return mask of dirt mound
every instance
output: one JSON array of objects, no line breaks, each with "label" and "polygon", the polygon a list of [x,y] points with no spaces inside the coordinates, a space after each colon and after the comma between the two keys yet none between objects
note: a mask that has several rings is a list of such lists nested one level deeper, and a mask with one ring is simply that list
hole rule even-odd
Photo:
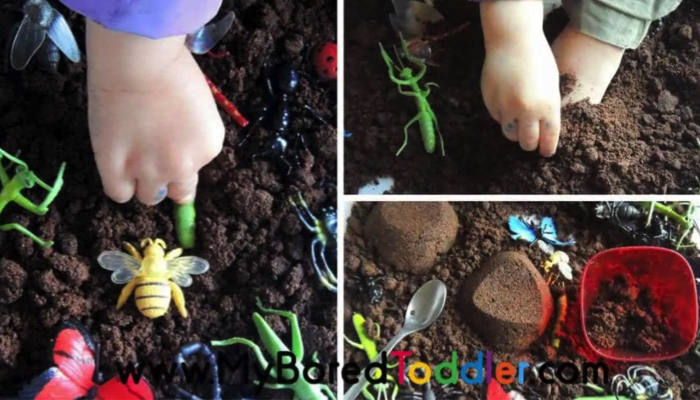
[{"label": "dirt mound", "polygon": [[378,254],[386,263],[394,266],[399,270],[421,274],[428,272],[435,262],[439,254],[447,252],[454,243],[457,233],[459,222],[456,213],[450,204],[446,202],[417,202],[411,203],[391,202],[378,204],[373,210],[368,219],[364,231],[366,240],[374,246]]},{"label": "dirt mound", "polygon": [[549,288],[539,272],[524,254],[516,252],[502,252],[487,261],[476,274],[465,281],[460,294],[461,300],[461,310],[468,325],[493,349],[509,351],[524,350],[543,333],[553,310],[553,302]]}]

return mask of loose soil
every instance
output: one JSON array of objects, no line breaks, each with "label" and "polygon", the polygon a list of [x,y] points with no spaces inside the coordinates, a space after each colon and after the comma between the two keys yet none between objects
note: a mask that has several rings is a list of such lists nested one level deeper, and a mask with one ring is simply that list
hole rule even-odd
[{"label": "loose soil", "polygon": [[[15,395],[23,385],[53,364],[49,354],[59,322],[76,316],[101,343],[102,369],[106,376],[113,375],[115,363],[171,360],[177,348],[189,342],[240,336],[260,342],[252,320],[257,295],[267,307],[294,311],[299,317],[307,355],[317,351],[324,364],[336,359],[336,295],[319,286],[310,261],[309,237],[285,197],[299,190],[317,216],[324,205],[336,205],[335,189],[327,186],[336,180],[336,136],[333,128],[306,129],[310,151],[305,168],[284,177],[264,161],[249,162],[250,156],[259,149],[236,148],[242,132],[222,110],[227,132],[223,152],[201,171],[196,203],[198,243],[195,250],[186,252],[209,260],[211,271],[195,277],[193,286],[183,289],[190,317],[184,321],[171,304],[168,315],[151,321],[139,314],[132,297],[122,311],[114,310],[122,287],[110,282],[110,273],[100,268],[95,260],[102,251],[123,249],[124,242],[137,243],[144,237],[163,238],[169,247],[176,247],[172,204],[168,200],[155,207],[145,207],[134,201],[120,206],[104,196],[89,140],[85,83],[85,63],[61,66],[60,75],[52,75],[38,69],[34,60],[23,73],[8,69],[8,53],[1,53],[5,69],[0,76],[0,147],[9,152],[22,151],[21,158],[43,179],[52,183],[61,161],[67,161],[65,185],[46,217],[37,217],[12,204],[2,212],[2,223],[16,222],[26,226],[42,238],[55,240],[54,248],[45,251],[17,232],[0,233],[0,397]],[[235,1],[237,20],[232,30],[215,51],[228,50],[232,56],[222,59],[197,57],[204,71],[251,121],[267,98],[260,74],[263,62],[293,61],[301,70],[312,71],[303,51],[304,45],[336,40],[336,1]],[[333,121],[335,110],[335,88],[302,78],[297,98]],[[278,317],[266,318],[284,341],[290,343],[289,324]],[[72,15],[69,19],[79,44],[84,51],[84,18]],[[7,27],[19,22],[22,15],[3,5],[0,26]],[[233,398],[236,380],[229,380],[224,389],[224,397]],[[291,392],[276,391],[261,398],[292,398]],[[226,351],[232,358],[249,350],[237,346]],[[219,17],[234,8],[234,2],[225,0]],[[9,31],[0,31],[0,43],[10,46]],[[163,385],[154,387],[157,397],[166,396]],[[30,192],[30,198],[40,201],[46,193]],[[198,388],[197,395],[207,395],[206,388]],[[10,5],[20,9],[20,1],[12,1]],[[66,8],[57,8],[67,16]]]},{"label": "loose soil", "polygon": [[[446,157],[442,157],[438,148],[433,154],[426,154],[416,124],[409,131],[408,145],[400,156],[394,156],[404,141],[403,127],[417,112],[414,99],[398,93],[396,86],[389,79],[386,66],[380,56],[377,41],[389,46],[399,42],[387,18],[393,10],[390,2],[359,0],[346,10],[346,48],[345,129],[355,134],[345,141],[345,193],[354,193],[378,177],[391,176],[396,181],[392,193],[411,194],[541,193],[616,194],[686,193],[699,187],[694,177],[700,173],[698,142],[700,136],[700,102],[695,94],[700,90],[700,26],[698,0],[685,0],[676,11],[656,24],[639,49],[628,52],[601,106],[584,103],[568,106],[562,113],[562,134],[557,154],[550,159],[522,151],[518,145],[505,139],[498,124],[490,117],[481,97],[480,80],[484,57],[483,42],[477,2],[438,1],[435,6],[446,16],[445,26],[435,30],[443,32],[466,21],[472,22],[463,32],[433,45],[437,67],[430,67],[422,82],[435,82],[441,86],[432,90],[429,100],[438,119],[445,143]],[[547,19],[545,30],[551,41],[566,24],[567,18],[562,9]]]},{"label": "loose soil", "polygon": [[[562,238],[574,233],[576,245],[564,248],[574,269],[574,280],[552,290],[555,298],[566,292],[568,313],[563,324],[561,344],[558,350],[551,347],[551,322],[544,335],[522,352],[494,352],[495,362],[508,360],[512,362],[525,361],[533,364],[550,360],[557,362],[573,362],[580,365],[587,360],[596,362],[596,356],[585,344],[581,331],[581,320],[577,311],[581,272],[587,260],[604,249],[635,244],[627,235],[595,217],[594,203],[453,203],[459,218],[460,226],[455,246],[439,260],[427,275],[415,277],[386,265],[367,247],[362,228],[375,203],[360,203],[353,208],[345,240],[345,269],[347,277],[359,276],[360,278],[384,276],[385,296],[379,304],[372,306],[355,281],[347,279],[344,311],[345,333],[350,339],[357,339],[350,321],[354,312],[362,313],[370,322],[380,324],[381,334],[378,344],[380,348],[400,329],[408,302],[415,291],[424,283],[432,279],[441,279],[448,287],[448,297],[443,313],[432,326],[399,343],[396,349],[413,351],[414,355],[407,362],[424,361],[433,367],[449,359],[452,351],[456,351],[459,365],[476,360],[478,350],[491,350],[469,327],[460,311],[463,304],[459,298],[459,292],[464,281],[478,273],[485,262],[499,252],[516,251],[525,255],[540,269],[547,257],[535,246],[513,241],[507,227],[507,216],[514,214],[553,216]],[[700,369],[700,358],[691,353],[670,361],[651,364],[672,387],[676,398],[685,400],[700,399],[700,385],[697,380]],[[529,375],[523,388],[511,387],[525,392],[527,400],[571,400],[585,393],[580,385],[553,384],[549,386]],[[369,362],[363,352],[345,345],[345,362],[354,361],[362,366]],[[469,400],[480,400],[480,386],[462,386]],[[625,372],[628,364],[606,362],[612,374]]]},{"label": "loose soil", "polygon": [[621,274],[611,282],[603,282],[598,295],[591,306],[590,312],[586,319],[586,323],[590,338],[593,344],[605,349],[622,349],[635,352],[657,353],[667,348],[674,348],[673,342],[680,340],[667,328],[667,324],[661,314],[653,309],[654,300],[649,289],[636,287]]}]

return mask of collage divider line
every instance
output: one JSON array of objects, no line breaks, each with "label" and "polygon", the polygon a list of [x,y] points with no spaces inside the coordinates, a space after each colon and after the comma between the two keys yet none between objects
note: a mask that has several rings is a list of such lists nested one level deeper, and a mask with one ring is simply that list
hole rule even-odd
[{"label": "collage divider line", "polygon": [[340,366],[336,372],[337,392],[338,399],[342,399],[345,391],[342,375],[342,367],[344,363],[344,286],[345,279],[344,274],[344,236],[346,223],[344,216],[345,205],[344,186],[344,141],[345,137],[344,116],[344,85],[345,63],[344,40],[345,36],[344,21],[344,0],[337,0],[337,25],[338,57],[337,104],[337,169],[337,185],[336,194],[337,198],[338,226],[340,233],[338,243],[337,269],[336,267],[338,281],[336,326],[337,330],[337,360]]}]

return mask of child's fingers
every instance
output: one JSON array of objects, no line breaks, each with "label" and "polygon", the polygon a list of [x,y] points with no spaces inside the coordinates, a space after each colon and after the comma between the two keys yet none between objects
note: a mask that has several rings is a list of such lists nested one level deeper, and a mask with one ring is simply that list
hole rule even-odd
[{"label": "child's fingers", "polygon": [[131,200],[134,195],[135,189],[135,183],[132,179],[112,173],[99,171],[102,179],[103,187],[105,194],[115,202],[123,204]]},{"label": "child's fingers", "polygon": [[505,137],[509,140],[514,142],[518,142],[518,133],[517,118],[507,117],[502,121],[500,121],[502,125],[502,130]]},{"label": "child's fingers", "polygon": [[560,116],[558,111],[552,120],[544,119],[540,122],[540,154],[545,157],[552,157],[556,152],[561,129]]},{"label": "child's fingers", "polygon": [[521,148],[526,151],[533,151],[537,148],[539,144],[540,128],[539,119],[534,119],[530,116],[526,116],[518,120],[518,138]]},{"label": "child's fingers", "polygon": [[187,181],[174,182],[169,185],[168,196],[175,202],[179,204],[185,204],[194,201],[198,179],[198,175],[194,174],[193,178]]},{"label": "child's fingers", "polygon": [[142,204],[151,206],[160,203],[168,195],[167,183],[156,179],[138,179],[136,186],[136,197]]}]

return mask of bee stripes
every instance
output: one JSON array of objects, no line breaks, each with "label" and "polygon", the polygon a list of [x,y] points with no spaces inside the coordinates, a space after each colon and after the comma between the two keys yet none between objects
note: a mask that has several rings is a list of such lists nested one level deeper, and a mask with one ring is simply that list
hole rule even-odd
[{"label": "bee stripes", "polygon": [[169,299],[170,297],[171,296],[157,295],[147,295],[143,296],[136,296],[135,298],[136,300],[145,299],[156,298]]},{"label": "bee stripes", "polygon": [[137,289],[144,286],[149,286],[153,285],[162,286],[169,286],[169,283],[165,282],[148,282],[144,283],[140,283],[135,286],[135,289]]}]

